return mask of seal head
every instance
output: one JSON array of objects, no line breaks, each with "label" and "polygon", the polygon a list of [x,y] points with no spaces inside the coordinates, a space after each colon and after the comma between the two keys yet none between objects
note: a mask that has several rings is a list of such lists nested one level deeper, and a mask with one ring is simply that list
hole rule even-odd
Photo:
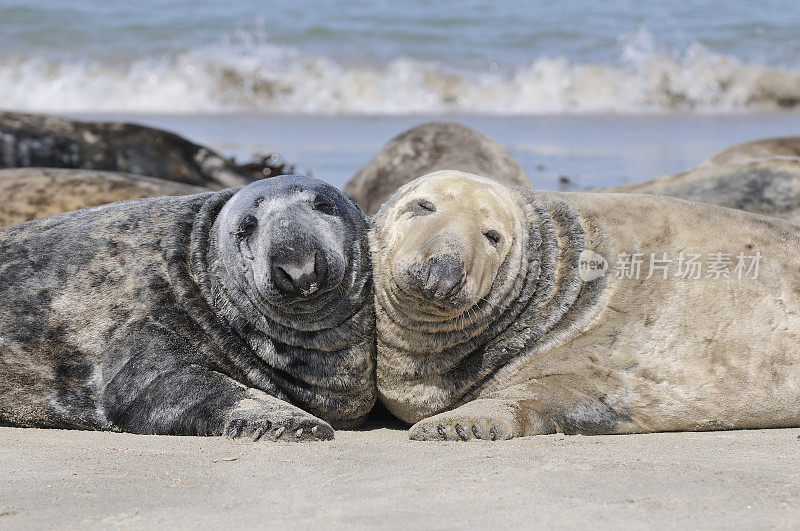
[{"label": "seal head", "polygon": [[354,206],[330,185],[304,177],[282,177],[247,187],[235,195],[223,208],[215,225],[218,258],[225,264],[228,278],[237,280],[238,287],[261,312],[283,325],[305,330],[319,329],[342,316],[330,316],[350,287],[344,276],[352,271],[350,249],[358,243],[358,234],[366,230],[366,222]]},{"label": "seal head", "polygon": [[392,207],[387,217],[393,226],[386,244],[387,253],[381,257],[388,266],[398,299],[403,301],[405,306],[417,306],[422,313],[428,313],[431,320],[451,319],[454,314],[459,314],[474,306],[487,296],[502,264],[513,249],[519,208],[497,186],[475,187],[471,182],[451,180],[452,172],[437,172],[405,190],[402,200]]}]

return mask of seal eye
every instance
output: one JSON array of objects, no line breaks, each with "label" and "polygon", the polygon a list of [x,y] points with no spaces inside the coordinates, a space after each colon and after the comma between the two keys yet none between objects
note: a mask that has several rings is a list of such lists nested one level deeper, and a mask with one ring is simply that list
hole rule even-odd
[{"label": "seal eye", "polygon": [[484,235],[492,246],[497,247],[502,239],[501,235],[497,231],[493,230],[489,230],[485,232],[484,231]]},{"label": "seal eye", "polygon": [[422,210],[429,213],[433,213],[436,212],[436,208],[434,204],[427,200],[422,199],[417,201],[416,205]]},{"label": "seal eye", "polygon": [[436,207],[431,201],[423,199],[410,202],[398,215],[403,215],[410,212],[412,218],[413,217],[427,215],[436,212]]},{"label": "seal eye", "polygon": [[336,207],[329,201],[325,198],[321,196],[317,196],[314,200],[313,208],[318,211],[324,214],[329,215],[335,215],[337,211]]},{"label": "seal eye", "polygon": [[252,215],[248,215],[244,217],[240,223],[238,229],[234,233],[238,238],[242,239],[247,238],[254,232],[258,225],[258,220]]}]

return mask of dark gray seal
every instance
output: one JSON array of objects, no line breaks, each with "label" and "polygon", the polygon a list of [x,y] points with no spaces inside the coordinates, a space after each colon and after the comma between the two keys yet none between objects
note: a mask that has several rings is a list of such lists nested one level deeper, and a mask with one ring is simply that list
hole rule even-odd
[{"label": "dark gray seal", "polygon": [[400,134],[387,143],[377,155],[353,176],[344,188],[345,193],[368,215],[373,215],[395,191],[405,184],[423,175],[440,170],[458,170],[482,175],[510,186],[531,186],[530,179],[508,150],[492,138],[476,130],[455,122],[431,122],[413,128]]},{"label": "dark gray seal", "polygon": [[203,188],[176,182],[136,175],[102,171],[41,168],[0,169],[0,227],[11,225],[75,210],[121,201],[164,196],[188,195],[208,191]]},{"label": "dark gray seal", "polygon": [[701,166],[693,170],[672,175],[663,176],[653,180],[596,190],[600,192],[631,193],[642,193],[675,197],[688,200],[712,204],[785,219],[795,222],[800,222],[800,160],[780,159],[758,159],[745,162]]},{"label": "dark gray seal", "polygon": [[167,131],[130,123],[73,121],[53,116],[0,112],[0,167],[10,168],[29,167],[46,167],[113,171],[143,175],[210,188],[225,188],[245,185],[257,179],[251,172],[240,169],[211,149],[194,143]]},{"label": "dark gray seal", "polygon": [[331,439],[332,427],[356,426],[374,405],[374,313],[365,216],[347,199],[326,183],[305,177],[287,176],[256,182],[242,189],[119,203],[64,214],[0,229],[0,425],[31,427],[120,430],[134,433],[247,436],[255,438]]}]

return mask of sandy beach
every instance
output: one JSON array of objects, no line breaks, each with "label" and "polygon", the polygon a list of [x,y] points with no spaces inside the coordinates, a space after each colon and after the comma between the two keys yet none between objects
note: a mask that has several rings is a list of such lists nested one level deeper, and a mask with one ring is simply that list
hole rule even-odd
[{"label": "sandy beach", "polygon": [[434,443],[408,441],[405,430],[381,428],[338,432],[334,441],[302,444],[235,442],[221,438],[146,436],[112,433],[0,428],[0,528],[206,528],[255,526],[273,528],[449,528],[497,525],[512,528],[646,528],[792,528],[800,510],[800,429],[584,437],[557,435],[523,438],[504,442]]}]

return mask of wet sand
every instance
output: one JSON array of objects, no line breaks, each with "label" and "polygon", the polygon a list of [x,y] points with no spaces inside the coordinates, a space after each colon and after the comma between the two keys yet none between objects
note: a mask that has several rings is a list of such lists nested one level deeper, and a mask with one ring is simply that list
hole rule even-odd
[{"label": "wet sand", "polygon": [[405,430],[387,428],[337,433],[336,441],[312,443],[235,442],[220,438],[149,436],[112,433],[0,428],[0,528],[146,528],[158,525],[181,528],[256,527],[452,528],[470,526],[589,528],[698,527],[796,527],[800,521],[800,433],[799,429],[613,436],[541,436],[502,442],[434,443],[408,441]]}]

